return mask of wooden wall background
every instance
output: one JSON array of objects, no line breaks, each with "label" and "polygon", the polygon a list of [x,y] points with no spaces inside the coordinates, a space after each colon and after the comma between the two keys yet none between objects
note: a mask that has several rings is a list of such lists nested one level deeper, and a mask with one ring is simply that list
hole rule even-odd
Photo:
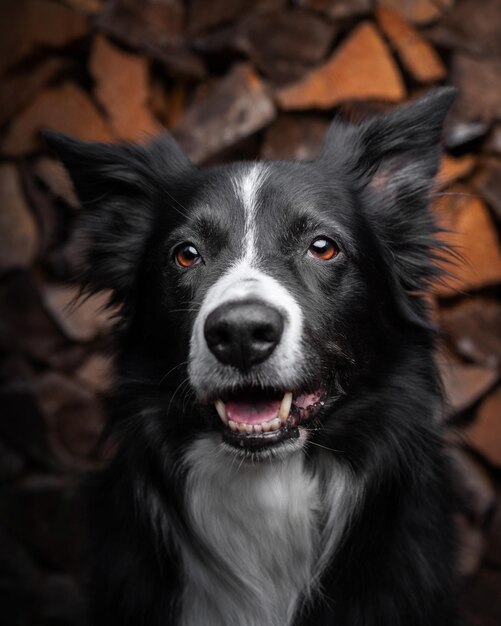
[{"label": "wooden wall background", "polygon": [[110,324],[100,310],[103,297],[92,298],[78,308],[70,307],[78,287],[69,280],[77,257],[71,227],[80,209],[62,169],[45,151],[38,131],[46,126],[90,140],[139,140],[168,127],[197,164],[211,164],[239,158],[308,158],[314,155],[333,114],[355,119],[409,99],[439,84],[456,84],[460,93],[445,130],[445,155],[437,181],[435,209],[441,222],[458,233],[453,238],[465,257],[454,282],[439,286],[432,298],[436,317],[444,332],[439,360],[450,399],[447,440],[461,475],[467,498],[457,521],[462,543],[463,609],[472,626],[495,626],[501,623],[501,248],[501,0],[39,0],[3,0],[0,7],[0,449],[0,614],[10,626],[82,624],[86,615],[78,553],[79,519],[74,487],[82,471],[104,464],[111,451],[95,449],[103,423],[112,365],[106,334]]}]

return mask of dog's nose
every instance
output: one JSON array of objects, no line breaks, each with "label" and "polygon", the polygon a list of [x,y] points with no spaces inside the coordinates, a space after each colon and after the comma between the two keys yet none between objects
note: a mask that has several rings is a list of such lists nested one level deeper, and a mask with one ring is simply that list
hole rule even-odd
[{"label": "dog's nose", "polygon": [[267,359],[277,346],[282,336],[284,321],[281,313],[271,306],[258,301],[243,301],[223,304],[210,313],[205,322],[204,331],[206,341],[209,348],[220,362],[232,365],[242,370],[247,370],[253,365],[260,363]]}]

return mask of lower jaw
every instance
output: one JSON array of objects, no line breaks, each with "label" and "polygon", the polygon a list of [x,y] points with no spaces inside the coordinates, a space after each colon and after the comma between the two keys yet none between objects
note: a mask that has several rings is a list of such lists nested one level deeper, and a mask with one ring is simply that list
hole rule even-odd
[{"label": "lower jaw", "polygon": [[246,449],[252,451],[256,451],[264,449],[290,439],[298,439],[300,435],[299,427],[287,424],[277,430],[264,433],[244,434],[225,429],[223,433],[223,441],[231,446],[242,449]]}]

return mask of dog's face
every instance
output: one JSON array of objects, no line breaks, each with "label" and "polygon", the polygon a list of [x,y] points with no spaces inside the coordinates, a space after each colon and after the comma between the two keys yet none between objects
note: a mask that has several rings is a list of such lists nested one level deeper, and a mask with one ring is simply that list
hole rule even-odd
[{"label": "dog's face", "polygon": [[48,141],[65,163],[84,204],[83,228],[87,239],[87,281],[91,289],[111,288],[114,300],[121,303],[128,328],[126,349],[152,383],[169,385],[169,374],[177,381],[184,370],[206,428],[217,428],[228,445],[248,451],[271,449],[287,439],[299,447],[305,442],[308,425],[331,415],[333,406],[352,388],[356,380],[375,369],[395,324],[424,324],[422,302],[415,292],[422,291],[433,272],[429,259],[435,229],[425,203],[438,164],[441,127],[452,98],[451,90],[442,90],[414,104],[358,126],[334,122],[319,158],[311,162],[272,162],[242,163],[204,170],[193,167],[169,136],[145,146],[122,147],[85,144],[49,133]]},{"label": "dog's face", "polygon": [[201,402],[214,404],[226,428],[224,437],[227,442],[240,447],[261,448],[298,435],[297,425],[315,416],[330,396],[340,393],[333,383],[346,362],[355,360],[354,340],[347,340],[350,333],[350,316],[364,315],[368,302],[354,235],[358,227],[351,218],[356,212],[353,196],[341,179],[333,182],[314,164],[286,163],[244,163],[207,172],[197,186],[197,191],[186,210],[188,218],[167,234],[166,243],[171,263],[169,284],[177,284],[178,301],[173,305],[195,307],[189,327],[189,374],[191,384]]}]

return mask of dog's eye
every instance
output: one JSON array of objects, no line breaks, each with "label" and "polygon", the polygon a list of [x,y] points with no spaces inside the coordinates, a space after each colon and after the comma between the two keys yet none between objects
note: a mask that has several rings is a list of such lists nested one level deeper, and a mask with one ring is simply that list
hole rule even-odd
[{"label": "dog's eye", "polygon": [[177,264],[182,267],[186,268],[191,267],[201,262],[202,258],[200,254],[196,248],[192,244],[188,243],[183,243],[176,248],[174,257]]},{"label": "dog's eye", "polygon": [[333,259],[340,252],[336,245],[331,239],[324,237],[318,237],[309,245],[308,253],[312,256],[318,259],[326,261]]}]

